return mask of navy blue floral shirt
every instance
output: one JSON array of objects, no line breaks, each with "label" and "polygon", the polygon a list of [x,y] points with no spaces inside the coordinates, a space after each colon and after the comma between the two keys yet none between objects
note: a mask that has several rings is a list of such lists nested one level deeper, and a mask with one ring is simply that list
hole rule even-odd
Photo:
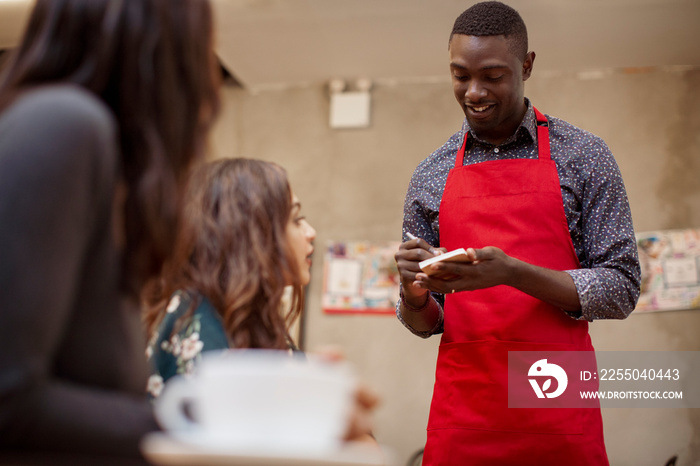
[{"label": "navy blue floral shirt", "polygon": [[[151,372],[146,389],[149,398],[153,400],[159,397],[165,385],[170,378],[177,375],[190,376],[195,372],[204,352],[226,350],[234,347],[227,334],[223,320],[220,314],[208,299],[200,293],[179,290],[172,295],[166,309],[166,313],[151,336],[146,349],[146,359],[151,363]],[[289,351],[298,356],[302,354],[294,342],[289,341]]]},{"label": "navy blue floral shirt", "polygon": [[[551,156],[556,165],[570,234],[581,268],[567,271],[574,280],[582,307],[581,313],[569,314],[577,319],[623,319],[633,311],[639,296],[640,268],[629,203],[619,168],[603,139],[548,114]],[[454,167],[456,155],[463,142],[466,132],[470,131],[463,165],[495,160],[538,157],[536,119],[531,103],[527,101],[527,111],[521,124],[515,134],[501,145],[495,146],[477,138],[465,118],[461,129],[441,147],[418,165],[411,178],[404,204],[403,241],[408,241],[407,231],[435,246],[439,247],[439,207],[449,171]],[[397,315],[404,325],[417,335],[426,337],[443,331],[442,312],[443,296],[433,292],[435,300],[428,305],[440,307],[440,320],[434,329],[428,332],[416,332],[401,319],[402,299],[397,305]]]},{"label": "navy blue floral shirt", "polygon": [[169,301],[165,315],[157,328],[151,336],[146,351],[147,360],[151,363],[152,371],[148,381],[147,392],[151,399],[158,398],[167,380],[176,375],[192,375],[204,352],[229,349],[230,345],[221,317],[206,297],[197,294],[198,304],[192,309],[193,295],[182,291],[176,291]]}]

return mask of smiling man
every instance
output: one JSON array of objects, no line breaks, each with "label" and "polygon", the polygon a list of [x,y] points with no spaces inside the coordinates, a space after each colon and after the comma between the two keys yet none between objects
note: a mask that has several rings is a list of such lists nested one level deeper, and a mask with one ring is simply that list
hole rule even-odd
[{"label": "smiling man", "polygon": [[[639,295],[640,271],[630,210],[622,178],[612,155],[603,140],[562,120],[540,113],[524,95],[524,84],[532,72],[536,53],[528,51],[527,30],[518,12],[499,2],[480,2],[457,17],[449,42],[449,63],[455,96],[466,117],[460,130],[415,169],[404,204],[403,243],[396,255],[402,286],[396,315],[409,330],[423,338],[442,333],[423,465],[490,465],[529,464],[608,465],[600,409],[508,409],[507,387],[509,351],[593,351],[587,323],[596,319],[625,319],[634,308]],[[434,256],[437,247],[444,251],[465,247],[469,261],[433,263],[429,274],[420,270],[419,262]]]}]

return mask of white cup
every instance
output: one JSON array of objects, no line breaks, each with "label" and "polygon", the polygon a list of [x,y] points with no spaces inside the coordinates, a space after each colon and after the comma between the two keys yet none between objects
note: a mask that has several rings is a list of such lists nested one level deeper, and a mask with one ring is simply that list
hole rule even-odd
[{"label": "white cup", "polygon": [[291,356],[288,352],[269,350],[227,350],[204,354],[195,374],[189,377],[177,376],[170,379],[154,406],[157,420],[169,433],[184,439],[226,448],[262,451],[288,451],[321,452],[338,448],[346,431],[356,386],[355,378],[347,363],[327,361],[308,355]]}]

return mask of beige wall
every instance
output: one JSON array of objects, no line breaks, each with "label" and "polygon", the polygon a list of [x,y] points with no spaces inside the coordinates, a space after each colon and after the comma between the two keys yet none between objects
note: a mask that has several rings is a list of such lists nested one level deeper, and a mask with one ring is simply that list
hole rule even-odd
[{"label": "beige wall", "polygon": [[[403,199],[409,178],[417,163],[438,147],[460,126],[462,114],[452,95],[449,81],[443,83],[378,85],[372,91],[372,123],[369,129],[333,130],[328,127],[329,101],[322,86],[249,94],[239,89],[225,89],[225,108],[213,138],[214,155],[256,157],[276,161],[286,167],[308,218],[319,232],[307,307],[306,345],[309,350],[328,344],[341,346],[362,376],[384,399],[376,415],[376,436],[380,442],[394,448],[400,465],[423,444],[433,380],[438,338],[422,340],[410,334],[392,316],[326,316],[320,309],[323,249],[326,240],[399,240]],[[604,138],[615,154],[625,179],[637,231],[700,226],[700,71],[643,70],[635,73],[612,72],[601,74],[598,79],[581,79],[575,75],[537,76],[536,72],[526,86],[526,93],[540,110],[567,120]],[[662,465],[672,454],[680,454],[680,465],[700,464],[700,417],[696,410],[610,409],[603,411],[609,455],[613,465]],[[631,316],[626,321],[595,322],[590,329],[598,350],[699,350],[700,312],[685,311]]]}]

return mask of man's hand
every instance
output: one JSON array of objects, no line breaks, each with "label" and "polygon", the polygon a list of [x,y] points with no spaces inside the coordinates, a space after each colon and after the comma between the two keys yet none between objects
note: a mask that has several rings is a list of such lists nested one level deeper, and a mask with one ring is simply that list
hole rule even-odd
[{"label": "man's hand", "polygon": [[501,249],[489,246],[481,249],[468,248],[467,254],[471,262],[438,262],[430,266],[436,274],[429,276],[424,273],[416,273],[413,285],[418,288],[446,294],[463,291],[477,290],[499,285],[511,286],[538,299],[570,312],[580,311],[581,307],[576,287],[570,275],[564,272],[533,265],[507,255]]},{"label": "man's hand", "polygon": [[417,274],[421,273],[419,265],[421,261],[446,252],[445,248],[434,248],[424,240],[419,238],[414,238],[401,244],[395,258],[400,275],[403,297],[399,308],[403,321],[416,331],[423,332],[432,331],[439,321],[441,309],[434,301],[430,303],[431,297],[428,289],[420,286],[416,281]]},{"label": "man's hand", "polygon": [[424,306],[428,298],[428,289],[420,286],[416,281],[416,275],[421,272],[419,265],[420,262],[445,252],[445,248],[434,248],[424,240],[419,238],[415,238],[402,243],[395,255],[397,265],[403,290],[404,299],[409,306],[415,308],[420,308]]},{"label": "man's hand", "polygon": [[430,276],[424,273],[416,273],[415,285],[420,288],[446,294],[456,291],[468,291],[482,289],[503,284],[508,284],[510,278],[513,273],[514,259],[504,253],[501,249],[494,247],[487,247],[482,249],[470,248],[466,250],[468,258],[468,262],[440,262],[429,265],[432,272]]}]

